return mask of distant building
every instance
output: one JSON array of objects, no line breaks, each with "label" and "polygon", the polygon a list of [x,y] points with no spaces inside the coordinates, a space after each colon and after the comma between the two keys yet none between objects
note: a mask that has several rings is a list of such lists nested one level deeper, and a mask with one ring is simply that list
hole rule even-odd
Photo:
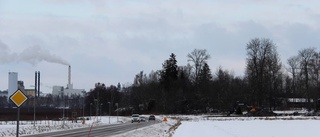
[{"label": "distant building", "polygon": [[0,97],[8,97],[8,91],[6,90],[4,91],[0,91]]},{"label": "distant building", "polygon": [[28,97],[32,97],[35,96],[35,89],[24,89],[23,93]]},{"label": "distant building", "polygon": [[22,81],[18,81],[18,89],[23,92],[25,91],[25,89],[24,82]]},{"label": "distant building", "polygon": [[[301,108],[306,107],[310,104],[309,103],[307,98],[288,98],[286,102],[288,107],[297,108]],[[310,103],[314,103],[314,100],[312,99],[310,99]]]},{"label": "distant building", "polygon": [[52,94],[55,95],[62,95],[64,90],[64,87],[62,86],[53,86]]},{"label": "distant building", "polygon": [[53,89],[52,94],[55,95],[68,95],[66,96],[78,95],[83,96],[85,92],[85,90],[83,89],[73,89],[73,85],[71,84],[67,84],[69,85],[65,88],[62,86],[53,86]]},{"label": "distant building", "polygon": [[53,86],[53,89],[52,94],[55,95],[64,95],[69,96],[69,97],[73,95],[77,95],[84,96],[85,90],[83,89],[75,89],[73,88],[73,84],[71,82],[71,67],[69,64],[68,69],[68,83],[66,88],[65,88],[62,86]]},{"label": "distant building", "polygon": [[9,97],[16,91],[17,91],[18,87],[18,73],[16,72],[9,72],[8,89],[8,99],[9,101]]}]

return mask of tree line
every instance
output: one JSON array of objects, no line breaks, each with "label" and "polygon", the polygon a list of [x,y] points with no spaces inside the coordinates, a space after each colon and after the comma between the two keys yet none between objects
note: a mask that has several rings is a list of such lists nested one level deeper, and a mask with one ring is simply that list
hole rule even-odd
[{"label": "tree line", "polygon": [[162,69],[146,74],[142,71],[137,74],[132,85],[122,89],[122,102],[137,111],[143,111],[153,113],[179,113],[183,114],[198,113],[203,113],[213,111],[228,111],[233,107],[236,102],[243,102],[249,105],[260,107],[271,110],[278,109],[287,109],[293,106],[288,106],[288,98],[303,99],[307,100],[306,102],[300,101],[300,103],[304,103],[304,107],[310,109],[317,109],[320,95],[320,80],[319,76],[320,60],[320,52],[313,48],[307,48],[299,50],[297,55],[289,58],[286,63],[282,63],[278,54],[276,45],[272,40],[265,38],[256,38],[249,41],[246,46],[247,55],[245,73],[243,77],[236,76],[231,72],[220,67],[213,74],[207,62],[211,57],[206,49],[196,49],[187,55],[188,60],[188,64],[184,66],[178,66],[175,53],[170,54],[169,58],[162,63]]},{"label": "tree line", "polygon": [[320,97],[320,80],[319,76],[320,60],[320,52],[313,48],[307,48],[299,50],[297,55],[289,58],[285,63],[281,62],[276,45],[272,40],[265,38],[253,38],[246,45],[246,51],[247,51],[245,72],[244,76],[236,76],[231,72],[220,67],[213,73],[207,62],[211,57],[206,49],[195,49],[187,55],[188,63],[184,66],[178,66],[175,53],[171,53],[168,59],[163,61],[161,70],[152,71],[148,74],[142,71],[135,75],[133,84],[129,86],[121,86],[120,83],[116,86],[112,85],[108,87],[104,84],[100,83],[96,84],[94,89],[88,92],[85,99],[85,106],[86,110],[92,109],[99,110],[99,104],[104,106],[101,113],[115,115],[117,111],[120,115],[127,115],[133,113],[177,114],[188,114],[214,112],[223,112],[230,111],[237,102],[242,102],[251,106],[255,106],[271,110],[278,109],[289,109],[294,106],[288,105],[288,99],[291,98],[306,100],[301,107],[312,109],[318,109],[318,100]]},{"label": "tree line", "polygon": [[[319,76],[320,62],[320,52],[313,48],[305,48],[298,51],[296,55],[289,58],[285,63],[281,62],[276,45],[272,40],[265,38],[253,38],[246,45],[246,66],[244,76],[236,76],[231,72],[220,67],[216,71],[212,72],[208,62],[211,57],[206,49],[195,49],[186,55],[189,63],[181,67],[177,65],[176,55],[172,52],[169,56],[162,64],[162,70],[152,71],[148,74],[142,71],[135,75],[132,85],[126,86],[121,86],[121,84],[108,86],[102,83],[96,83],[94,88],[87,92],[84,97],[80,96],[65,97],[61,96],[49,96],[40,98],[41,105],[49,107],[67,106],[71,109],[77,110],[84,115],[128,115],[132,113],[174,114],[188,114],[214,112],[223,112],[230,111],[238,101],[253,106],[264,108],[269,110],[280,109],[289,109],[296,106],[290,106],[290,98],[300,99],[305,101],[300,101],[305,108],[317,110],[319,108],[320,88],[320,80]],[[31,102],[26,106],[33,106]]]}]

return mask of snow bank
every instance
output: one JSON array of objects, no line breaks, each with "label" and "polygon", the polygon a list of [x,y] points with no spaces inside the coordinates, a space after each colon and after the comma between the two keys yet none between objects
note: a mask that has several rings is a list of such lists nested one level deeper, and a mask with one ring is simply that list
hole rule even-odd
[{"label": "snow bank", "polygon": [[[20,121],[19,130],[19,134],[22,135],[39,134],[37,133],[51,132],[60,130],[64,130],[78,128],[85,128],[85,127],[89,128],[93,124],[94,126],[104,124],[110,124],[121,123],[129,121],[131,119],[128,117],[112,117],[104,116],[100,117],[92,117],[91,120],[86,120],[83,124],[81,120],[78,120],[77,123],[72,123],[72,121],[53,121],[49,120],[45,121],[37,121],[36,126],[33,126],[33,121],[25,122],[27,121]],[[0,122],[0,137],[5,137],[16,136],[16,121],[10,121],[6,122]]]},{"label": "snow bank", "polygon": [[[172,136],[173,133],[174,135],[175,130],[169,130],[176,125],[178,121],[176,118],[172,118],[171,116],[167,116],[161,115],[163,116],[156,116],[156,120],[161,122],[157,124],[152,125],[147,127],[141,128],[125,133],[115,136],[113,137],[168,137]],[[167,120],[165,123],[162,119],[167,118]]]}]

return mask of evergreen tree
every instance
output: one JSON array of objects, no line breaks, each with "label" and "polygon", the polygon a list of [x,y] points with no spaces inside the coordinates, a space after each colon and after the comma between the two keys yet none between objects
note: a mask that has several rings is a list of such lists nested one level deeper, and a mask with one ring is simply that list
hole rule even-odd
[{"label": "evergreen tree", "polygon": [[207,111],[206,110],[207,107],[211,107],[210,104],[212,103],[210,103],[212,99],[211,96],[212,88],[211,90],[212,76],[211,71],[209,65],[206,63],[204,63],[204,64],[200,71],[198,81],[198,89],[197,96],[199,103],[196,104],[199,104],[198,108],[203,111]]},{"label": "evergreen tree", "polygon": [[170,88],[168,87],[171,86],[172,86],[173,82],[177,80],[178,76],[178,68],[177,64],[176,55],[172,53],[171,52],[170,58],[164,62],[162,71],[161,72],[161,82],[166,89]]},{"label": "evergreen tree", "polygon": [[166,113],[173,113],[173,110],[174,112],[176,101],[175,103],[177,89],[177,85],[175,83],[177,82],[178,76],[178,69],[177,62],[175,54],[171,53],[170,58],[164,62],[162,71],[161,72],[161,79],[160,77],[161,84],[163,88],[161,99],[162,97],[162,103],[163,109]]}]

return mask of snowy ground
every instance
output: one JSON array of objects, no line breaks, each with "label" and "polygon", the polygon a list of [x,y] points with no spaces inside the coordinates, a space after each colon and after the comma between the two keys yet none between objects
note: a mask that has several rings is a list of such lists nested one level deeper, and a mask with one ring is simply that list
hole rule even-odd
[{"label": "snowy ground", "polygon": [[[170,137],[173,135],[174,131],[175,130],[170,127],[176,126],[177,120],[176,118],[170,118],[170,116],[156,116],[157,121],[158,120],[161,120],[161,123],[152,125],[147,127],[142,128],[135,130],[122,134],[115,136],[116,137]],[[167,121],[165,122],[162,121],[165,117],[166,119],[167,117]]]},{"label": "snowy ground", "polygon": [[[292,137],[311,136],[319,136],[320,117],[292,116],[270,117],[216,117],[205,115],[194,116],[186,115],[169,115],[171,116],[156,116],[157,120],[161,120],[165,117],[169,120],[167,122],[163,122],[150,126],[138,129],[115,136],[116,137],[192,137],[196,136],[207,137],[217,136],[220,137],[281,137],[288,136]],[[38,123],[35,129],[32,124],[26,123],[20,126],[20,132],[27,134],[33,134],[41,132],[46,132],[82,127],[90,127],[90,125],[109,124],[109,116],[99,117],[97,123],[97,118],[88,121],[84,124],[80,123],[72,123],[68,122],[64,128],[61,127],[62,123],[51,121]],[[2,122],[0,126],[0,137],[7,136],[15,136],[16,126],[14,122],[10,122],[6,124]],[[127,122],[131,119],[128,117],[119,117],[119,122]],[[110,124],[117,123],[117,117],[110,117]],[[179,124],[181,120],[181,125]]]},{"label": "snowy ground", "polygon": [[[47,132],[51,132],[55,131],[62,130],[87,127],[89,129],[91,125],[93,125],[93,129],[95,125],[110,124],[114,124],[119,123],[130,122],[130,117],[118,117],[110,116],[112,117],[107,116],[103,116],[101,117],[94,117],[90,120],[85,121],[85,123],[82,123],[82,121],[76,121],[79,123],[73,123],[70,121],[65,121],[64,127],[63,125],[63,121],[38,121],[35,127],[33,125],[33,121],[20,121],[19,131],[20,135],[27,135],[40,133]],[[139,129],[126,133],[119,135],[116,136],[119,137],[143,137],[147,136],[162,137],[167,137],[170,135],[169,128],[173,125],[174,125],[176,120],[170,120],[167,122],[161,122],[157,124]],[[5,122],[4,121],[0,122],[0,137],[11,137],[16,136],[16,121],[9,121]],[[156,116],[157,120],[162,120],[163,116]],[[147,114],[146,117],[148,117]],[[118,122],[117,121],[118,118]]]},{"label": "snowy ground", "polygon": [[[105,116],[101,117],[91,117],[91,120],[88,120],[83,123],[81,120],[78,120],[77,123],[70,121],[53,121],[49,120],[45,121],[37,121],[35,126],[33,125],[33,121],[20,121],[19,127],[19,131],[20,135],[27,135],[40,133],[47,132],[70,129],[77,128],[81,128],[86,127],[91,128],[89,127],[93,124],[94,125],[109,124],[109,118],[108,116]],[[0,137],[5,137],[16,136],[16,121],[10,121],[4,122],[6,121],[1,121],[0,124]],[[117,117],[110,117],[110,124],[121,123],[129,121],[131,119],[128,117],[118,117],[118,123],[117,121]]]},{"label": "snowy ground", "polygon": [[182,123],[175,132],[173,137],[191,137],[195,136],[208,137],[216,136],[221,137],[290,137],[315,136],[319,136],[320,117],[289,116],[279,117],[207,117],[207,118],[199,116],[197,117],[188,117],[189,120],[186,121],[182,121]]}]

